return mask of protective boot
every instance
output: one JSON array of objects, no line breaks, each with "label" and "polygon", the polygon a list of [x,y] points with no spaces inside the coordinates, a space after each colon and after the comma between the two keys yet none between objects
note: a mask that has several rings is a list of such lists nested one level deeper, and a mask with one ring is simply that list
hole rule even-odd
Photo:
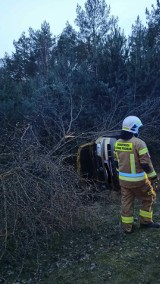
[{"label": "protective boot", "polygon": [[160,223],[149,222],[151,223],[141,224],[140,223],[140,228],[160,228]]}]

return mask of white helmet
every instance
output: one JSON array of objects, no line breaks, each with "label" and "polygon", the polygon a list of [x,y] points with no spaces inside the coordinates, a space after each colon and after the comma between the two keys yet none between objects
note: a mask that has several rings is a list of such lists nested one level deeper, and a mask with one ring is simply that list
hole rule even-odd
[{"label": "white helmet", "polygon": [[122,124],[122,130],[130,132],[136,134],[138,134],[139,127],[143,125],[141,121],[138,117],[134,116],[129,116],[125,118]]}]

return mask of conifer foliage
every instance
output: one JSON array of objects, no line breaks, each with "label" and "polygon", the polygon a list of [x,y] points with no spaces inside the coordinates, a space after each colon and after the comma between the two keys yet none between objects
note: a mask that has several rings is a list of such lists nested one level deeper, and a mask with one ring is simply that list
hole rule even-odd
[{"label": "conifer foliage", "polygon": [[0,111],[10,120],[19,121],[24,120],[23,116],[32,117],[42,113],[46,108],[50,109],[49,114],[54,121],[59,113],[59,120],[67,122],[63,133],[69,131],[73,132],[78,129],[83,131],[90,127],[99,128],[99,124],[103,126],[107,125],[111,129],[117,127],[117,122],[122,120],[125,114],[133,113],[141,116],[146,122],[152,112],[149,107],[148,116],[143,111],[143,105],[152,104],[156,105],[156,110],[159,105],[159,71],[160,61],[159,18],[160,4],[157,0],[157,7],[152,6],[151,11],[146,10],[146,14],[147,26],[143,26],[139,16],[133,25],[131,34],[127,39],[118,24],[118,18],[110,14],[110,7],[106,4],[105,0],[87,0],[83,8],[77,4],[75,24],[76,30],[67,22],[65,27],[59,36],[52,36],[50,29],[50,25],[45,21],[41,26],[41,30],[34,30],[30,27],[28,37],[23,32],[18,41],[14,41],[14,51],[11,56],[7,54],[1,59],[0,78]]},{"label": "conifer foliage", "polygon": [[74,160],[77,148],[80,144],[95,139],[98,132],[119,129],[122,121],[126,115],[138,115],[145,126],[142,134],[151,146],[159,146],[160,132],[160,34],[160,4],[158,0],[156,7],[152,6],[151,11],[146,10],[147,26],[143,25],[139,16],[132,27],[131,36],[126,37],[118,24],[118,18],[111,15],[110,9],[105,0],[87,0],[83,8],[78,4],[76,10],[75,29],[67,22],[60,36],[52,36],[49,23],[43,22],[40,30],[29,29],[28,35],[22,33],[18,41],[14,41],[14,50],[11,55],[7,54],[1,59],[0,70],[0,199],[0,233],[5,234],[0,257],[3,258],[4,252],[11,249],[13,255],[31,252],[36,246],[38,251],[41,242],[48,247],[49,240],[54,231],[63,230],[80,225],[79,217],[88,215],[83,210],[82,187],[74,167],[66,163],[67,159]]}]

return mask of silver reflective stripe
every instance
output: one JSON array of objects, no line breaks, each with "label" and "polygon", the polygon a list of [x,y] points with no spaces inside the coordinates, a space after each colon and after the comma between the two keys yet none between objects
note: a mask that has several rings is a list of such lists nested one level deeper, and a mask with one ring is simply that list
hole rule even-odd
[{"label": "silver reflective stripe", "polygon": [[147,174],[144,172],[135,174],[131,173],[132,174],[128,173],[119,172],[119,179],[121,180],[130,181],[132,182],[145,180],[147,178]]}]

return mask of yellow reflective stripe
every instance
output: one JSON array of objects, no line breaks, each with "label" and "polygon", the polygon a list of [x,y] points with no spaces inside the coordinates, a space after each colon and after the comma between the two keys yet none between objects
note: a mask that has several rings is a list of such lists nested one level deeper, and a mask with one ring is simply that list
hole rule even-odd
[{"label": "yellow reflective stripe", "polygon": [[154,171],[150,172],[152,173],[147,174],[148,177],[152,177],[157,176],[156,172]]},{"label": "yellow reflective stripe", "polygon": [[[115,150],[114,153],[114,154],[117,160],[117,161],[119,165],[119,161],[118,154]],[[116,168],[117,171],[120,171],[118,170],[120,169]]]},{"label": "yellow reflective stripe", "polygon": [[142,124],[139,118],[137,121],[138,126],[139,125],[143,125]]},{"label": "yellow reflective stripe", "polygon": [[118,161],[118,154],[115,150],[114,152],[115,156]]},{"label": "yellow reflective stripe", "polygon": [[134,220],[133,216],[131,217],[127,217],[121,216],[122,223],[131,224],[132,224]]},{"label": "yellow reflective stripe", "polygon": [[134,182],[139,181],[145,180],[147,177],[146,173],[144,176],[140,177],[130,177],[120,176],[119,174],[119,179],[121,180]]},{"label": "yellow reflective stripe", "polygon": [[144,155],[142,154],[148,153],[148,148],[146,147],[144,148],[139,151],[139,155]]},{"label": "yellow reflective stripe", "polygon": [[123,130],[130,130],[130,128],[128,127],[123,127],[122,131]]},{"label": "yellow reflective stripe", "polygon": [[151,211],[152,212],[145,211],[140,209],[140,216],[143,217],[147,218],[152,219],[153,212]]},{"label": "yellow reflective stripe", "polygon": [[130,154],[130,163],[131,173],[135,173],[134,174],[136,173],[135,164],[135,159],[134,154]]}]

